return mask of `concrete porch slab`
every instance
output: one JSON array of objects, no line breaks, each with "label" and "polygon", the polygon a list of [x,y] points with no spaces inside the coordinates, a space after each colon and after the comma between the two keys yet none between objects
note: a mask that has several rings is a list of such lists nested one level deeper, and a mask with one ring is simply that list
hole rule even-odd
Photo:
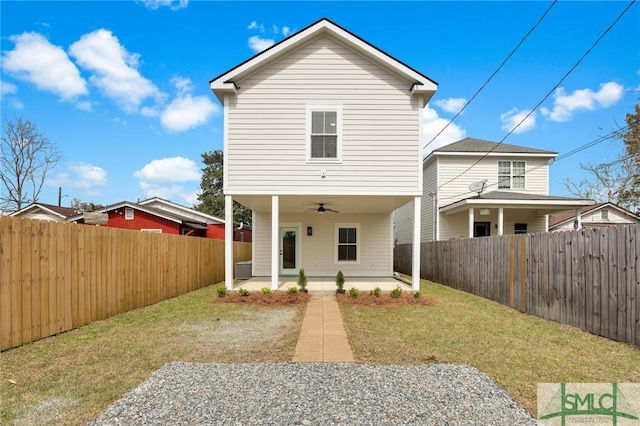
[{"label": "concrete porch slab", "polygon": [[[399,286],[405,291],[412,291],[411,285],[399,279],[392,277],[345,277],[344,289],[348,290],[353,287],[360,291],[369,291],[378,287],[384,292],[389,292]],[[307,291],[312,295],[329,295],[334,294],[337,288],[335,282],[335,277],[308,277]],[[271,277],[254,277],[248,280],[234,280],[234,290],[242,289],[246,289],[250,291],[260,291],[263,287],[271,288]],[[297,287],[297,277],[293,276],[279,276],[278,290],[285,291],[291,287]]]}]

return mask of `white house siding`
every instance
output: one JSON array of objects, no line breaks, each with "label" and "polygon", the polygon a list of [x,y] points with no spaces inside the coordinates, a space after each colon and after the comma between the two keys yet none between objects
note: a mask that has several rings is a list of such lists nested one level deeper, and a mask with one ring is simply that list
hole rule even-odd
[{"label": "white house siding", "polygon": [[[448,205],[465,198],[476,195],[468,190],[471,183],[487,179],[487,187],[484,192],[496,190],[505,191],[512,191],[508,189],[499,189],[497,184],[498,178],[498,160],[526,161],[525,189],[513,189],[514,192],[548,195],[548,159],[532,157],[512,156],[488,156],[482,160],[470,170],[460,177],[456,177],[476,162],[481,157],[477,156],[439,156],[439,184],[444,186],[439,189],[438,202],[439,207]],[[454,178],[453,182],[447,183]]]},{"label": "white house siding", "polygon": [[[294,214],[282,213],[280,217],[280,222],[286,225],[296,223],[300,225],[300,237],[302,261],[300,265],[308,276],[335,276],[338,270],[342,270],[346,277],[353,276],[392,276],[392,264],[391,253],[389,245],[391,237],[391,219],[389,214],[329,214],[319,215],[315,213]],[[257,276],[271,276],[271,213],[256,213],[254,226],[253,243],[255,247],[254,269],[253,273]],[[355,223],[359,224],[360,235],[359,240],[359,263],[337,263],[335,259],[336,255],[336,223]],[[307,236],[306,230],[310,225],[313,230],[313,236]]]},{"label": "white house siding", "polygon": [[[602,218],[602,208],[592,212],[588,212],[581,215],[581,222],[584,227],[595,226],[605,226],[627,224],[636,224],[640,223],[638,220],[613,208],[607,208],[608,212],[608,219],[606,220]],[[573,218],[561,226],[560,226],[553,229],[553,231],[569,231],[574,229]]]},{"label": "white house siding", "polygon": [[65,219],[58,216],[51,214],[41,210],[40,210],[35,212],[24,214],[25,215],[20,215],[20,217],[30,219],[61,222],[65,221]]},{"label": "white house siding", "polygon": [[[413,201],[398,209],[394,213],[394,242],[397,244],[408,244],[412,243],[414,213]],[[423,216],[422,220],[425,220]]]},{"label": "white house siding", "polygon": [[[419,195],[419,166],[416,160],[419,150],[419,99],[410,95],[411,82],[403,79],[356,53],[329,36],[323,36],[312,40],[287,56],[234,83],[238,86],[237,95],[229,98],[227,113],[228,117],[227,176],[227,194],[257,194],[261,193],[296,194],[381,194]],[[317,105],[340,106],[342,110],[342,162],[307,162],[307,128],[306,117],[307,107]],[[320,178],[323,170],[326,177]]]}]

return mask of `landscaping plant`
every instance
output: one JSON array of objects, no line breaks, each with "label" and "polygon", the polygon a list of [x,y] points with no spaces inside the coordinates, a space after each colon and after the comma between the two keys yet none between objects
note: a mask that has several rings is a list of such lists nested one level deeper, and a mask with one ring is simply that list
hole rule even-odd
[{"label": "landscaping plant", "polygon": [[287,289],[287,293],[290,294],[297,294],[298,292],[298,288],[296,287],[290,287]]},{"label": "landscaping plant", "polygon": [[238,291],[238,292],[241,296],[245,297],[249,296],[249,291],[248,289],[240,288]]},{"label": "landscaping plant", "polygon": [[391,291],[391,296],[396,299],[401,297],[403,289],[398,285],[396,288]]},{"label": "landscaping plant", "polygon": [[345,278],[341,270],[339,270],[336,276],[336,279],[337,293],[344,293],[345,291],[343,287],[344,287]]},{"label": "landscaping plant", "polygon": [[227,292],[226,293],[226,288],[223,286],[219,286],[221,287],[217,287],[216,291],[219,298],[221,298],[225,297]]},{"label": "landscaping plant", "polygon": [[302,292],[307,292],[307,278],[305,274],[304,267],[299,270],[298,278],[297,282]]},{"label": "landscaping plant", "polygon": [[261,290],[263,294],[263,295],[267,296],[271,296],[272,295],[272,291],[271,289],[267,287],[263,287]]},{"label": "landscaping plant", "polygon": [[369,295],[373,297],[380,297],[380,296],[382,293],[382,291],[380,287],[375,287],[374,289],[370,290],[370,291]]},{"label": "landscaping plant", "polygon": [[357,289],[352,287],[352,288],[349,289],[348,294],[350,298],[357,298],[358,294],[358,290]]}]

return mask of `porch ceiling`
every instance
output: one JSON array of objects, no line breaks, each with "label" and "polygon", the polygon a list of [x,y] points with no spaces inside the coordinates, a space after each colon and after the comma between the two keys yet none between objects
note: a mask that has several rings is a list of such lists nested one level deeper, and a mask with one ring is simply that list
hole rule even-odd
[{"label": "porch ceiling", "polygon": [[[325,208],[336,210],[341,213],[390,213],[394,210],[401,207],[406,204],[413,201],[414,196],[369,196],[347,195],[279,195],[279,211],[282,213],[312,213],[318,208],[319,203],[323,203]],[[232,198],[255,212],[271,212],[271,195],[237,195]]]}]

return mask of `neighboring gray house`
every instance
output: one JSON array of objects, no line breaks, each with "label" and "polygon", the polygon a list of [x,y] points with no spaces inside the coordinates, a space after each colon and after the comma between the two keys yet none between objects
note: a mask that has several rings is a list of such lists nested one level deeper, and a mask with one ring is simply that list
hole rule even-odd
[{"label": "neighboring gray house", "polygon": [[[582,207],[595,203],[591,200],[553,196],[548,194],[549,176],[549,162],[557,156],[555,152],[470,138],[466,138],[432,151],[423,162],[424,195],[421,210],[422,216],[421,241],[432,241],[495,235],[540,232],[548,232],[548,214],[565,210],[571,210],[578,215]],[[397,210],[394,221],[396,243],[412,243],[412,225],[415,206],[408,205]]]},{"label": "neighboring gray house", "polygon": [[[215,78],[210,83],[211,89],[224,108],[224,185],[226,217],[232,217],[232,201],[237,201],[253,210],[253,254],[252,275],[271,277],[271,289],[277,289],[279,275],[296,275],[301,267],[311,276],[334,276],[339,269],[347,276],[385,277],[393,274],[393,240],[392,223],[394,210],[410,202],[414,203],[419,214],[422,201],[422,175],[421,154],[423,109],[435,92],[437,83],[327,19],[322,19]],[[226,288],[233,287],[233,239],[226,237]],[[412,228],[419,242],[420,221],[417,217]],[[414,269],[419,272],[419,247],[414,253]],[[419,289],[419,273],[414,273],[413,288]],[[226,233],[232,232],[231,221],[227,221]]]}]

